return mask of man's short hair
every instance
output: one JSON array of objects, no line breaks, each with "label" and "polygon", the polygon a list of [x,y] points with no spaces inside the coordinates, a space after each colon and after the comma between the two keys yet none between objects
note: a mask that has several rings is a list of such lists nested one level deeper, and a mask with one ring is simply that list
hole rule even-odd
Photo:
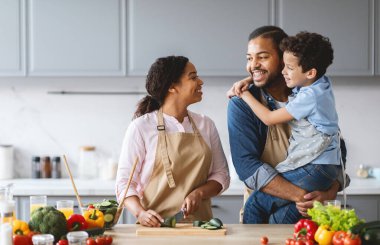
[{"label": "man's short hair", "polygon": [[299,64],[302,68],[302,71],[305,72],[313,68],[317,69],[317,79],[324,75],[329,65],[331,65],[333,60],[333,49],[331,44],[328,38],[321,35],[317,33],[312,33],[304,31],[299,33],[294,36],[290,36],[282,40],[280,45],[280,49],[284,52],[289,52],[296,56],[299,60]]},{"label": "man's short hair", "polygon": [[282,58],[283,53],[279,47],[282,40],[288,36],[280,27],[274,26],[261,26],[253,31],[249,36],[249,41],[258,37],[266,38],[271,39],[277,51],[280,58],[281,60]]}]

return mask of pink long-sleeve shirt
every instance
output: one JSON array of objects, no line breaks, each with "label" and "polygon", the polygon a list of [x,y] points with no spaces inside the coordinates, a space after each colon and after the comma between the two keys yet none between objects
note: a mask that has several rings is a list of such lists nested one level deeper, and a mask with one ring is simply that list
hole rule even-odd
[{"label": "pink long-sleeve shirt", "polygon": [[[138,162],[126,197],[136,195],[141,199],[145,188],[149,182],[149,179],[152,173],[155,160],[158,139],[157,120],[157,111],[146,114],[132,121],[127,130],[124,138],[120,157],[118,167],[116,182],[116,194],[120,202],[123,197],[124,193],[133,164],[137,156]],[[214,180],[222,185],[222,190],[219,194],[228,188],[230,183],[230,177],[227,162],[220,140],[217,130],[213,121],[209,118],[203,115],[198,114],[189,111],[189,113],[206,143],[210,147],[212,154],[212,161],[208,176],[208,180]],[[167,133],[182,132],[193,133],[193,129],[188,117],[185,117],[183,122],[181,123],[174,117],[164,114],[165,129]]]}]

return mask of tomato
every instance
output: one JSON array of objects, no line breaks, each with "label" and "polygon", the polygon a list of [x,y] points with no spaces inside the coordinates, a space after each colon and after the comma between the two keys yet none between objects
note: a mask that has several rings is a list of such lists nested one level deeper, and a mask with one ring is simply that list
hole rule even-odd
[{"label": "tomato", "polygon": [[57,245],[68,245],[68,240],[62,239],[58,241]]},{"label": "tomato", "polygon": [[305,245],[305,242],[302,240],[297,240],[294,245]]},{"label": "tomato", "polygon": [[360,237],[356,235],[349,234],[348,233],[344,239],[344,245],[360,245],[362,244],[361,241]]},{"label": "tomato", "polygon": [[261,244],[265,245],[268,244],[268,237],[264,236],[262,237],[261,238]]},{"label": "tomato", "polygon": [[20,245],[33,244],[29,242],[31,241],[30,240],[28,236],[24,235],[13,235],[13,244],[16,245]]},{"label": "tomato", "polygon": [[86,245],[97,245],[96,241],[92,238],[88,238],[86,242]]},{"label": "tomato", "polygon": [[314,241],[310,240],[307,240],[305,243],[305,245],[314,245]]},{"label": "tomato", "polygon": [[112,244],[113,240],[112,236],[105,236],[105,239],[106,245],[108,245]]},{"label": "tomato", "polygon": [[285,243],[286,245],[290,245],[292,240],[294,239],[289,238],[287,239],[286,239]]},{"label": "tomato", "polygon": [[344,240],[347,235],[348,234],[344,231],[339,231],[335,232],[335,233],[333,237],[333,245],[344,245]]},{"label": "tomato", "polygon": [[104,237],[100,236],[95,239],[97,240],[95,240],[97,245],[106,245],[106,242]]}]

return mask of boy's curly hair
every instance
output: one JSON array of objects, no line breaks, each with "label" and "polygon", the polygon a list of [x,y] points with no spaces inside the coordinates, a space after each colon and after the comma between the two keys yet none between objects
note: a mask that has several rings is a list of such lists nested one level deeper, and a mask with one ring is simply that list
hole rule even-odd
[{"label": "boy's curly hair", "polygon": [[333,58],[333,49],[329,40],[329,38],[323,36],[317,33],[312,33],[304,31],[299,33],[294,36],[290,36],[282,40],[280,44],[280,49],[284,52],[290,52],[294,55],[299,58],[299,64],[302,68],[302,71],[305,72],[313,68],[317,69],[317,79],[325,74],[328,66],[332,64]]}]

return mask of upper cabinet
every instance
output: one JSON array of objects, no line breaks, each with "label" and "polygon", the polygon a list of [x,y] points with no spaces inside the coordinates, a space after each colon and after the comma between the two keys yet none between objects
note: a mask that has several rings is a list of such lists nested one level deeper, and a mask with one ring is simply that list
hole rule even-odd
[{"label": "upper cabinet", "polygon": [[24,76],[26,71],[25,70],[25,35],[24,37],[25,29],[25,11],[24,7],[25,5],[23,0],[2,0],[0,3],[0,76]]},{"label": "upper cabinet", "polygon": [[149,68],[156,58],[171,55],[180,55],[187,56],[196,67],[200,75],[245,75],[245,58],[248,36],[255,27],[270,24],[273,16],[269,5],[271,1],[253,0],[238,0],[234,1],[228,0],[159,0],[130,0],[127,7],[128,11],[128,47],[127,51],[128,61],[128,75],[146,75]]},{"label": "upper cabinet", "polygon": [[29,27],[28,38],[29,43],[28,52],[28,57],[29,75],[34,76],[118,76],[126,74],[125,51],[126,44],[125,35],[126,30],[125,9],[125,0],[30,0],[28,7],[28,23]]},{"label": "upper cabinet", "polygon": [[288,32],[288,34],[293,35],[300,31],[306,30],[312,32],[317,32],[325,36],[329,37],[334,49],[334,60],[332,65],[328,70],[328,74],[346,76],[354,75],[358,76],[374,74],[374,29],[373,25],[374,11],[374,0],[307,0],[278,0],[277,10],[278,16],[278,25]]}]

